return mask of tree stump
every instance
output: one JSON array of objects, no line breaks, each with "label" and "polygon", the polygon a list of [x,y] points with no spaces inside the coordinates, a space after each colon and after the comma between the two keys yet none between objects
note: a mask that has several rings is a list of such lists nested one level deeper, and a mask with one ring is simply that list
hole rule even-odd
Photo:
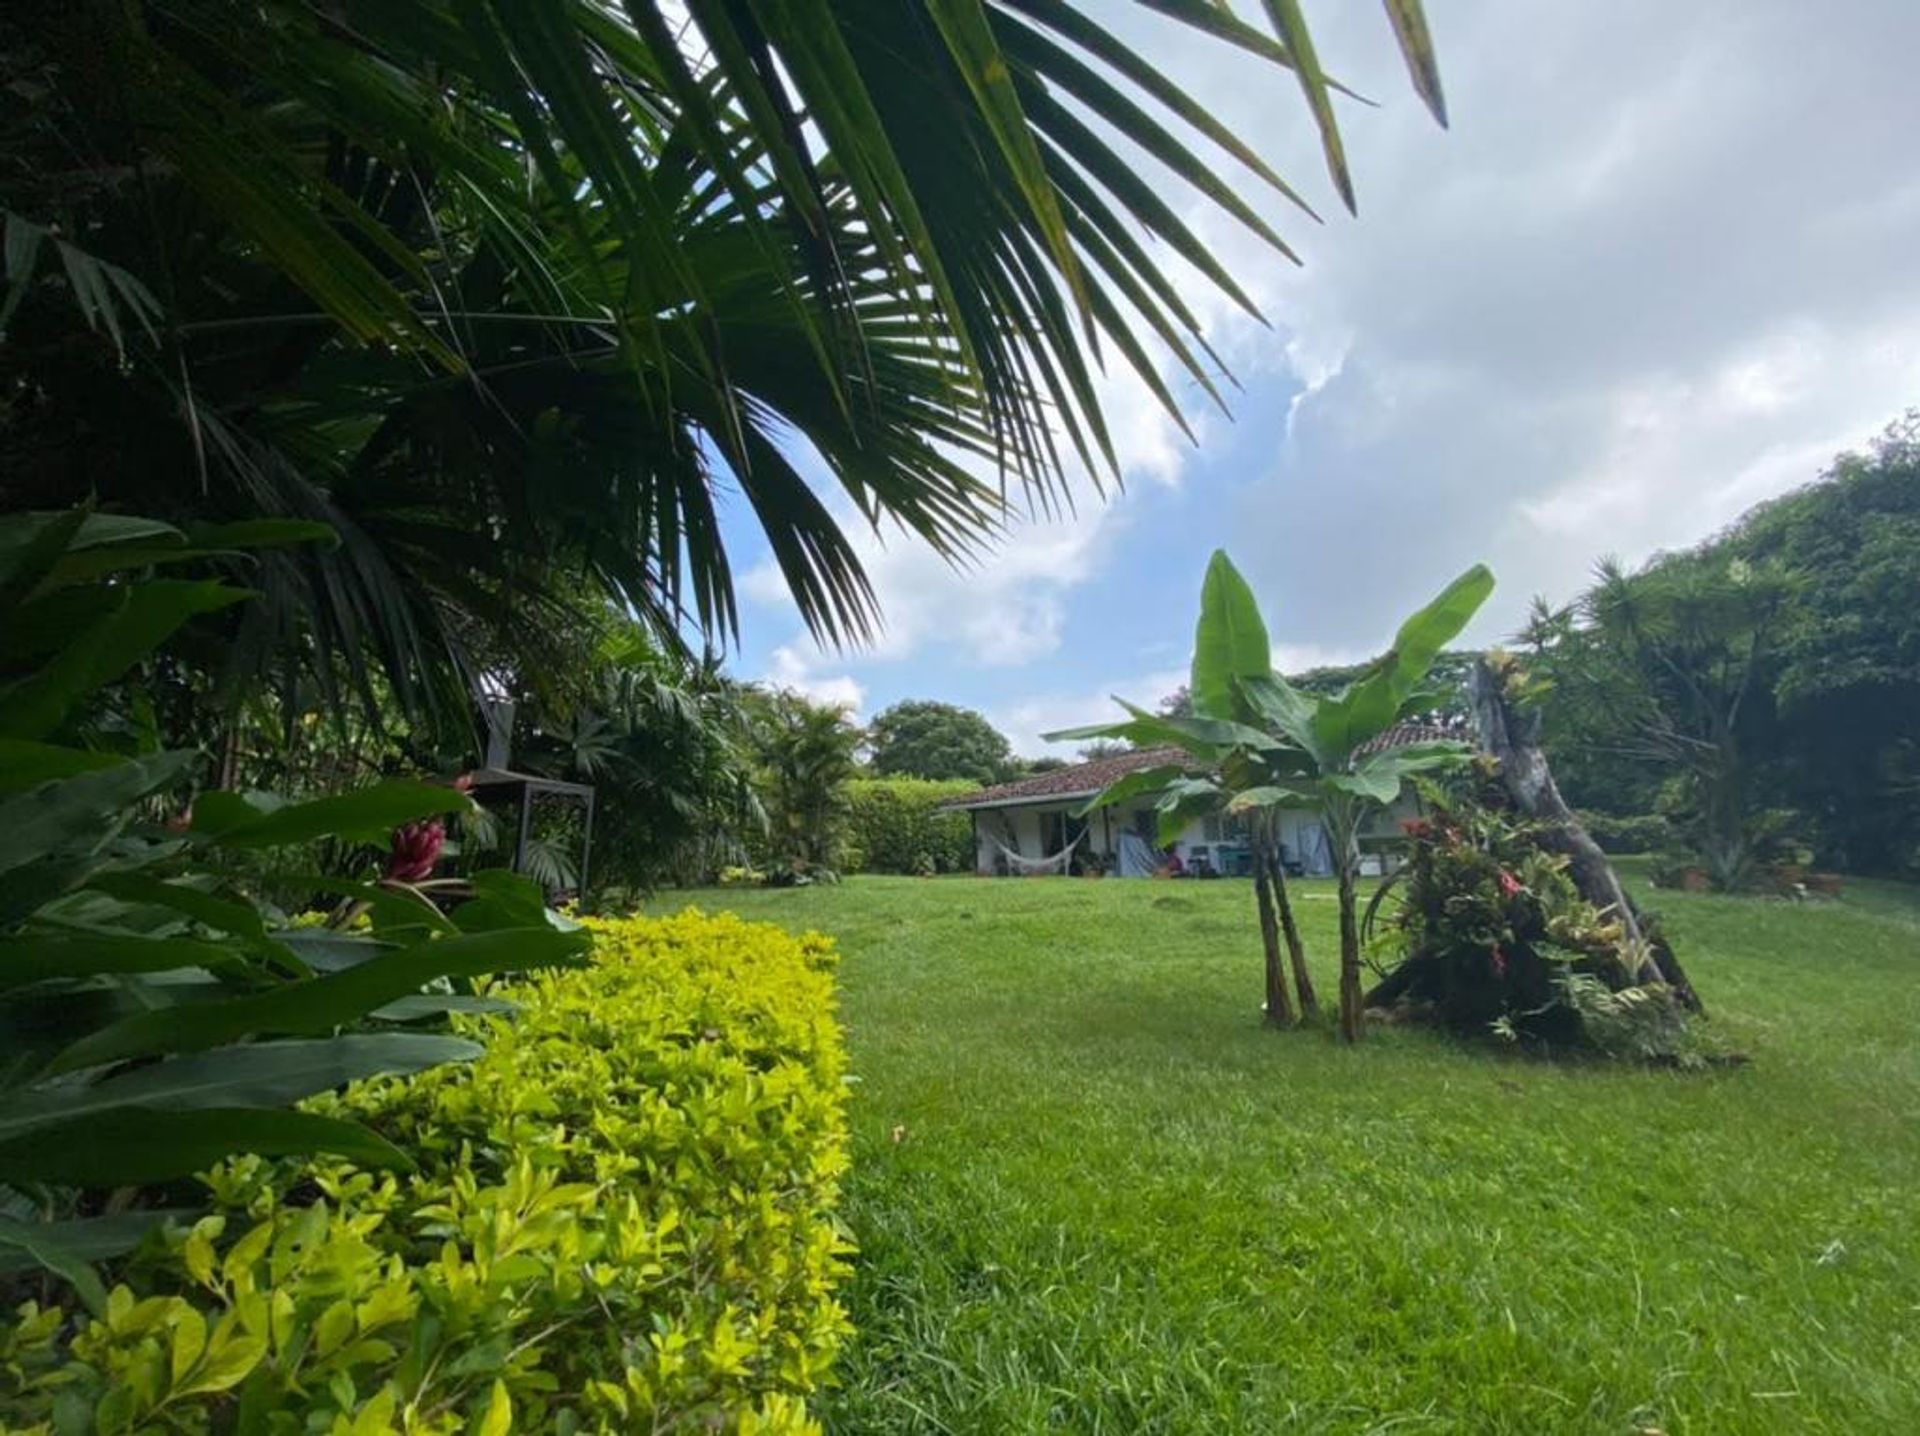
[{"label": "tree stump", "polygon": [[1665,982],[1688,1011],[1704,1016],[1704,1007],[1667,941],[1655,931],[1650,933],[1645,919],[1624,888],[1606,856],[1562,798],[1539,740],[1540,715],[1517,709],[1507,697],[1504,682],[1483,658],[1475,663],[1469,677],[1469,696],[1481,748],[1497,760],[1502,784],[1516,810],[1538,824],[1540,846],[1569,857],[1568,875],[1583,898],[1598,908],[1615,912],[1631,942],[1630,950],[1647,954],[1640,971],[1631,975],[1637,983]]}]

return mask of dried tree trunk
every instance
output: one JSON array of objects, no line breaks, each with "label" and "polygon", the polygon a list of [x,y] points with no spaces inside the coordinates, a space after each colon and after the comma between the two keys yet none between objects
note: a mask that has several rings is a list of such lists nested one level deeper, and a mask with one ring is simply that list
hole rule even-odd
[{"label": "dried tree trunk", "polygon": [[1647,937],[1643,919],[1607,859],[1561,796],[1538,740],[1539,715],[1517,712],[1506,699],[1501,679],[1482,660],[1476,663],[1470,677],[1469,693],[1482,747],[1499,761],[1502,783],[1517,809],[1541,825],[1540,845],[1569,857],[1569,875],[1580,895],[1597,907],[1615,911],[1636,951],[1647,952],[1649,969],[1637,975],[1637,981],[1665,981],[1689,1010],[1704,1015],[1704,1008],[1665,939]]},{"label": "dried tree trunk", "polygon": [[1291,1026],[1295,1019],[1281,961],[1279,932],[1275,909],[1274,896],[1266,856],[1269,840],[1264,834],[1256,833],[1254,839],[1255,891],[1264,950],[1265,972],[1265,1020],[1271,1026]]}]

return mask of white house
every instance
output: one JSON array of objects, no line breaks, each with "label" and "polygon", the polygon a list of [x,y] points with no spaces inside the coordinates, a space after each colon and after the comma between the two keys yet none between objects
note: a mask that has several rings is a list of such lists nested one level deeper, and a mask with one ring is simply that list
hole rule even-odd
[{"label": "white house", "polygon": [[[1082,817],[1076,816],[1089,800],[1128,773],[1182,762],[1178,748],[1151,748],[1085,762],[984,789],[944,805],[945,810],[970,813],[975,834],[977,871],[984,875],[1058,872],[1064,863],[1078,870],[1091,866],[1118,876],[1147,876],[1167,865],[1157,837],[1157,815],[1148,801],[1123,802]],[[1185,872],[1243,876],[1251,872],[1251,855],[1239,820],[1217,815],[1193,822],[1177,838],[1171,848]],[[1282,810],[1278,825],[1284,865],[1295,875],[1323,876],[1331,873],[1331,852],[1325,829],[1311,809]],[[1362,868],[1379,873],[1394,864],[1402,838],[1401,823],[1420,813],[1419,801],[1409,787],[1389,808],[1374,813],[1361,833]],[[1453,736],[1423,725],[1403,724],[1368,745],[1368,751]]]}]

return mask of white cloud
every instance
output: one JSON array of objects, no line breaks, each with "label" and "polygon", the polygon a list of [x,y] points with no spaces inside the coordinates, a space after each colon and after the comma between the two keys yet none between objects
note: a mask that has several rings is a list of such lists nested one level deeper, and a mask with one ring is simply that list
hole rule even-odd
[{"label": "white cloud", "polygon": [[1151,708],[1187,681],[1187,670],[1184,666],[1150,670],[1089,689],[1035,693],[988,710],[989,720],[1008,737],[1016,753],[1026,756],[1057,756],[1071,760],[1080,742],[1047,743],[1041,735],[1047,732],[1126,718],[1126,714],[1113,700],[1117,696]]},{"label": "white cloud", "polygon": [[865,688],[849,674],[823,674],[819,670],[822,665],[818,656],[811,656],[790,645],[784,645],[773,650],[764,681],[772,687],[799,693],[819,703],[842,706],[858,717],[865,701]]},{"label": "white cloud", "polygon": [[[1432,16],[1455,124],[1442,133],[1414,101],[1378,7],[1324,7],[1323,58],[1383,106],[1342,111],[1363,214],[1314,226],[1279,200],[1246,192],[1307,260],[1297,269],[1146,164],[1142,168],[1276,324],[1264,330],[1159,250],[1244,392],[1227,398],[1242,413],[1288,404],[1285,438],[1258,473],[1180,515],[1229,547],[1264,599],[1286,669],[1350,661],[1380,648],[1399,618],[1472,561],[1489,561],[1502,583],[1478,637],[1510,627],[1535,591],[1566,598],[1609,551],[1630,560],[1700,539],[1753,503],[1813,477],[1836,450],[1855,445],[1920,397],[1920,158],[1920,90],[1908,71],[1920,45],[1920,7],[1909,0],[1837,0],[1810,26],[1805,0],[1568,0],[1555,4],[1452,0]],[[956,573],[911,540],[859,536],[888,622],[873,659],[933,655],[1043,689],[988,708],[1026,752],[1046,728],[1096,720],[1111,709],[1100,692],[1052,692],[1022,676],[1058,652],[1069,614],[1083,611],[1131,535],[1140,503],[1100,504],[1083,482],[1080,510],[1055,524],[1016,524],[994,555]],[[1295,91],[1265,66],[1156,21],[1122,19],[1154,58],[1319,200],[1321,160]],[[1140,485],[1181,484],[1194,452],[1135,378],[1101,380],[1127,476]],[[1226,432],[1189,375],[1167,371],[1206,442]],[[1184,651],[1186,608],[1161,631],[1141,632],[1135,662],[1156,662],[1170,632]],[[743,586],[750,598],[785,600],[777,573],[754,573]],[[798,641],[792,657],[811,676],[845,668]],[[1176,686],[1154,672],[1114,688],[1131,697]]]},{"label": "white cloud", "polygon": [[[1279,350],[1303,386],[1274,468],[1235,500],[1231,534],[1250,580],[1291,619],[1285,630],[1338,646],[1382,641],[1397,618],[1470,561],[1488,560],[1503,581],[1482,631],[1513,622],[1534,591],[1567,597],[1608,551],[1630,560],[1701,539],[1753,503],[1814,477],[1838,449],[1855,446],[1920,397],[1920,270],[1911,259],[1920,210],[1920,91],[1907,71],[1920,42],[1920,7],[1903,0],[1844,0],[1809,29],[1802,0],[1619,0],[1612,4],[1521,5],[1458,0],[1433,17],[1455,122],[1445,134],[1423,122],[1373,10],[1330,14],[1327,55],[1384,108],[1346,112],[1363,214],[1303,236],[1304,271],[1277,270]],[[1214,89],[1241,134],[1274,133],[1289,95],[1221,82]]]}]

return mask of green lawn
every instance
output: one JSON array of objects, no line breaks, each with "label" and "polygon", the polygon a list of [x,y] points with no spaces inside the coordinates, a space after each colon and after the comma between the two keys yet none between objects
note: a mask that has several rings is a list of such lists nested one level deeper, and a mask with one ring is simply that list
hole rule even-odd
[{"label": "green lawn", "polygon": [[[1043,1432],[1920,1432],[1920,890],[1862,885],[1834,904],[1656,895],[1719,1030],[1753,1065],[1706,1075],[1549,1066],[1396,1029],[1346,1051],[1320,1030],[1277,1035],[1258,1026],[1259,946],[1245,883],[864,879],[831,890],[696,893],[692,901],[839,937],[856,1088],[856,1168],[846,1213],[863,1250],[850,1300],[859,1330],[826,1413],[834,1431]],[[1299,900],[1326,993],[1332,993],[1333,901],[1324,885],[1306,884]]]}]

